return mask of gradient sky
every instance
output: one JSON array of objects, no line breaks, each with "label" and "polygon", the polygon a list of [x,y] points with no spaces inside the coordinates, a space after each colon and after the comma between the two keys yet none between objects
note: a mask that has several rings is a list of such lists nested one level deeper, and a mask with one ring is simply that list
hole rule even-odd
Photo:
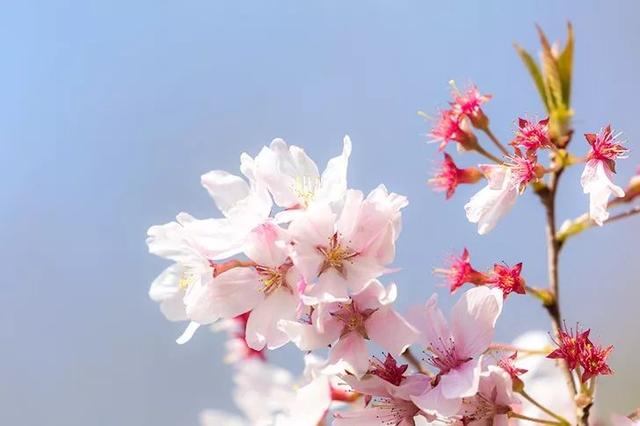
[{"label": "gradient sky", "polygon": [[[304,147],[320,165],[339,152],[342,136],[348,132],[355,143],[349,173],[350,186],[368,191],[380,183],[409,197],[396,264],[402,270],[390,278],[398,282],[402,309],[431,295],[438,281],[429,271],[450,254],[468,246],[478,265],[489,266],[493,261],[525,262],[524,273],[531,285],[544,285],[546,277],[542,210],[537,199],[528,193],[492,234],[481,238],[465,219],[462,207],[474,189],[465,187],[448,203],[424,185],[436,157],[436,146],[425,144],[427,128],[416,110],[434,111],[448,100],[448,80],[473,81],[495,97],[487,107],[495,132],[505,140],[512,133],[516,116],[543,114],[535,91],[512,48],[512,41],[537,50],[534,23],[542,24],[552,39],[564,39],[566,20],[574,22],[577,35],[574,102],[576,134],[596,130],[609,121],[624,133],[632,150],[640,138],[637,101],[640,97],[637,1],[496,2],[354,1],[299,2],[143,1],[34,1],[4,2],[0,19],[0,200],[0,251],[5,267],[0,304],[0,424],[34,426],[195,425],[201,408],[232,409],[230,368],[221,361],[223,336],[202,331],[185,347],[174,344],[184,325],[167,322],[147,296],[148,285],[167,263],[148,254],[144,241],[147,227],[171,220],[181,210],[202,218],[216,214],[211,200],[199,185],[199,176],[210,169],[237,171],[241,151],[254,154],[275,136]],[[601,380],[602,411],[630,411],[640,400],[636,350],[640,349],[637,314],[640,220],[634,219],[598,230],[592,230],[568,244],[562,258],[562,295],[566,320],[590,326],[597,340],[617,345],[612,360],[617,376]],[[512,297],[500,321],[497,337],[505,341],[528,329],[549,327],[543,311],[532,299]],[[565,174],[559,200],[559,218],[577,216],[588,207],[579,187],[579,169]],[[288,348],[272,354],[275,362],[299,370],[299,353]],[[631,159],[619,162],[618,180],[626,183],[640,157],[632,151]],[[573,150],[584,154],[587,144],[576,136]]]}]

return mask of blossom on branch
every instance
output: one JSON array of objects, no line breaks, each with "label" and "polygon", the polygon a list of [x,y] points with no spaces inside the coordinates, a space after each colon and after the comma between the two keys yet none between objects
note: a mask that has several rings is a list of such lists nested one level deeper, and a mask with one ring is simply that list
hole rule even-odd
[{"label": "blossom on branch", "polygon": [[590,204],[589,213],[592,220],[601,227],[609,215],[607,208],[610,196],[624,197],[625,193],[622,188],[614,184],[612,178],[615,171],[615,159],[624,158],[627,150],[617,139],[618,135],[614,135],[610,125],[608,125],[598,134],[585,134],[585,137],[591,148],[587,156],[587,161],[581,177],[581,182],[584,193],[590,195]]}]

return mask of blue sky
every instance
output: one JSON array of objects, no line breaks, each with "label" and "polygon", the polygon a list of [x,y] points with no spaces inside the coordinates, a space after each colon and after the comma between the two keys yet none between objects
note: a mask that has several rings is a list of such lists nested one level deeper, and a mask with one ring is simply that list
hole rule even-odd
[{"label": "blue sky", "polygon": [[[486,109],[498,137],[509,138],[518,116],[543,114],[540,102],[511,45],[516,40],[529,49],[537,49],[534,23],[542,24],[552,39],[563,39],[567,20],[574,22],[577,35],[574,102],[576,134],[596,130],[609,121],[626,135],[633,155],[619,164],[619,181],[626,182],[640,158],[633,150],[640,137],[637,103],[639,96],[638,3],[577,1],[481,2],[374,1],[366,2],[64,1],[5,2],[0,20],[0,176],[0,253],[6,265],[0,307],[0,336],[4,342],[0,366],[0,423],[27,425],[194,425],[201,408],[232,409],[230,369],[222,364],[222,336],[203,332],[182,348],[173,343],[183,325],[167,323],[147,296],[148,285],[167,263],[146,253],[144,238],[149,225],[167,222],[181,210],[202,217],[214,215],[213,204],[199,184],[199,175],[213,169],[237,170],[241,151],[254,154],[276,136],[303,147],[321,164],[340,151],[342,135],[350,133],[354,146],[349,176],[350,186],[369,190],[381,183],[409,198],[396,264],[402,269],[391,278],[399,284],[401,308],[432,294],[438,281],[429,271],[451,253],[468,246],[478,264],[525,261],[524,273],[531,285],[544,285],[546,277],[542,210],[534,196],[525,196],[495,231],[482,239],[465,219],[462,207],[474,189],[465,187],[448,203],[424,185],[437,157],[435,146],[425,144],[427,128],[416,110],[434,111],[448,100],[448,80],[473,81],[495,97]],[[612,361],[619,375],[602,381],[603,410],[630,411],[638,396],[632,385],[640,379],[632,349],[638,350],[637,308],[639,264],[636,260],[640,221],[631,220],[583,235],[568,244],[562,258],[562,294],[567,320],[591,326],[597,339],[617,345]],[[548,327],[543,311],[530,299],[513,297],[501,318],[497,337],[505,341],[530,328]],[[588,201],[579,188],[579,169],[565,174],[559,202],[559,217],[573,217],[585,211]],[[272,355],[278,364],[300,368],[299,354],[288,348]],[[575,138],[574,149],[581,154],[587,149],[580,137]]]}]

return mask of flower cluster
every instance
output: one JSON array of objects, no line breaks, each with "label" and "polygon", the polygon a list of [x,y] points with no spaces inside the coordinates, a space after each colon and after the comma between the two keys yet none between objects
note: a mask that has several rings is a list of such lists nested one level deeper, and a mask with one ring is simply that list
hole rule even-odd
[{"label": "flower cluster", "polygon": [[[216,169],[200,177],[221,215],[201,220],[183,212],[174,221],[149,228],[147,243],[150,252],[173,262],[153,282],[148,294],[168,320],[187,323],[177,342],[185,345],[203,325],[227,333],[227,361],[234,366],[234,395],[241,417],[211,409],[201,413],[202,426],[340,426],[495,425],[542,424],[586,426],[595,397],[596,377],[613,374],[607,359],[614,347],[593,344],[588,330],[562,328],[557,267],[560,249],[568,237],[596,223],[600,225],[622,216],[609,218],[608,208],[633,201],[640,193],[639,176],[632,177],[626,192],[612,182],[616,161],[628,153],[609,125],[597,134],[585,134],[590,150],[582,159],[566,151],[572,136],[568,88],[573,41],[570,27],[570,50],[561,62],[541,32],[545,78],[543,100],[551,118],[536,120],[518,119],[516,134],[506,147],[489,129],[489,118],[482,107],[490,98],[473,86],[461,92],[454,85],[453,98],[430,133],[444,151],[452,140],[463,151],[473,151],[491,162],[460,169],[449,152],[430,184],[451,198],[460,184],[475,184],[484,178],[488,182],[464,206],[468,221],[477,224],[479,234],[490,232],[530,185],[546,210],[550,281],[547,289],[529,287],[522,274],[523,264],[495,263],[485,270],[474,267],[467,249],[434,272],[443,276],[450,295],[469,285],[453,305],[447,318],[440,308],[437,293],[403,314],[395,307],[399,289],[394,282],[383,283],[392,271],[407,198],[379,186],[366,194],[347,185],[347,169],[353,145],[346,135],[341,153],[329,161],[322,172],[302,148],[275,139],[254,157],[244,153],[240,157],[240,176]],[[556,332],[551,340],[547,333],[527,333],[511,344],[494,342],[496,324],[512,293],[529,295],[542,302]],[[555,233],[555,201],[558,179],[565,168],[585,162],[581,183],[590,200],[588,219],[572,221]],[[305,369],[299,376],[268,362],[268,352],[290,343],[304,353]],[[474,129],[486,135],[502,153],[501,159],[482,146]],[[634,416],[613,418],[616,425],[634,424]],[[537,70],[534,61],[519,49],[529,68]],[[548,165],[539,160],[546,152]],[[410,347],[420,348],[417,356]]]},{"label": "flower cluster", "polygon": [[[454,91],[451,108],[441,111],[439,119],[430,133],[431,138],[441,142],[439,150],[444,150],[448,142],[455,140],[464,151],[476,151],[494,162],[487,164],[480,164],[476,167],[459,168],[450,154],[446,153],[439,169],[429,183],[437,190],[445,192],[447,199],[451,198],[459,184],[476,184],[483,176],[487,181],[487,185],[472,197],[464,207],[468,221],[477,224],[479,234],[485,234],[491,231],[502,217],[509,213],[518,198],[530,184],[541,185],[545,175],[565,166],[569,160],[568,154],[550,136],[549,117],[535,122],[520,117],[517,122],[518,127],[510,143],[511,153],[498,141],[489,129],[489,119],[480,106],[489,99],[489,95],[482,95],[474,85],[463,94]],[[585,166],[581,181],[584,192],[590,195],[590,218],[599,226],[610,216],[607,210],[610,196],[625,197],[625,191],[613,183],[612,176],[615,171],[615,160],[624,157],[628,150],[618,141],[609,124],[599,134],[585,134],[591,148],[585,158]],[[494,156],[482,147],[473,131],[473,127],[485,132],[504,154],[502,159]],[[546,168],[538,159],[541,151],[548,151],[552,164]]]},{"label": "flower cluster", "polygon": [[608,356],[613,349],[613,346],[603,347],[596,345],[589,340],[590,329],[580,332],[578,325],[575,331],[571,330],[567,330],[565,325],[565,329],[559,331],[557,344],[558,348],[549,354],[547,357],[553,359],[563,359],[571,370],[581,367],[582,371],[580,378],[583,383],[599,375],[609,375],[613,373],[606,361]]},{"label": "flower cluster", "polygon": [[523,264],[519,263],[512,267],[505,264],[494,264],[493,269],[486,273],[477,271],[471,264],[470,255],[466,247],[460,257],[453,256],[450,260],[448,268],[438,268],[433,271],[438,274],[443,275],[446,279],[446,284],[452,294],[465,284],[469,283],[478,286],[486,285],[498,288],[503,292],[504,299],[511,293],[525,294],[526,290],[525,280],[521,277],[521,273]]}]

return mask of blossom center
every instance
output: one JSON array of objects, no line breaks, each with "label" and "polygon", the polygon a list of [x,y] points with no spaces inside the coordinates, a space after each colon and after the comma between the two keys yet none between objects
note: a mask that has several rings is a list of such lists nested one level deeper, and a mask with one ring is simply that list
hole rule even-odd
[{"label": "blossom center", "polygon": [[334,269],[342,276],[346,278],[345,262],[349,261],[359,253],[342,244],[338,240],[338,235],[336,232],[330,239],[328,247],[317,247],[318,251],[324,256],[324,258],[319,271],[318,276],[330,269]]},{"label": "blossom center", "polygon": [[304,208],[308,207],[315,197],[315,193],[317,189],[319,183],[317,177],[309,176],[297,176],[295,180],[294,191],[298,199],[300,206],[304,207]]},{"label": "blossom center", "polygon": [[269,267],[258,265],[255,268],[259,275],[262,283],[262,292],[268,296],[280,288],[285,288],[291,290],[287,282],[286,277],[287,273],[292,266],[292,263],[288,258],[286,262],[278,267]]},{"label": "blossom center", "polygon": [[451,370],[456,368],[470,359],[460,359],[457,353],[453,338],[451,337],[447,339],[439,338],[437,342],[431,342],[427,349],[432,353],[427,360],[428,363],[439,369],[439,374],[445,374]]},{"label": "blossom center", "polygon": [[352,301],[350,304],[339,304],[337,310],[331,313],[332,316],[344,324],[341,335],[343,336],[351,332],[355,332],[359,334],[364,338],[368,338],[367,332],[365,326],[366,321],[375,310],[370,309],[362,311],[358,310],[356,303]]}]

